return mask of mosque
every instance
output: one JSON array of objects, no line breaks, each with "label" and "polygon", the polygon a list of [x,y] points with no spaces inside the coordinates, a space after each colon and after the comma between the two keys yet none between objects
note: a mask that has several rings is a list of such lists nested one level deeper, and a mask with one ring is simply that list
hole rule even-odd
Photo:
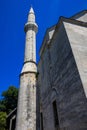
[{"label": "mosque", "polygon": [[[9,130],[87,130],[87,11],[85,10],[69,18],[61,17],[56,25],[48,28],[45,34],[39,54],[40,54],[40,60],[37,66],[36,63],[36,34],[38,31],[38,26],[35,21],[35,14],[33,8],[31,7],[28,17],[28,20],[24,28],[26,34],[25,47],[25,51],[24,62],[22,70],[20,74],[20,87],[18,100],[17,113],[16,117],[16,109],[8,115],[9,121]],[[16,120],[16,124],[14,126],[14,120]]]}]

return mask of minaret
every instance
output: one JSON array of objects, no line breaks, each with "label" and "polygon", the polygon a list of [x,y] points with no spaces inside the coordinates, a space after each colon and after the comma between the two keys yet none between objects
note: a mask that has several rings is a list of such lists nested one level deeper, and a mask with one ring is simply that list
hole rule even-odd
[{"label": "minaret", "polygon": [[18,100],[17,115],[16,126],[16,130],[36,130],[36,75],[37,71],[36,62],[36,33],[38,29],[38,27],[36,23],[35,22],[35,16],[32,6],[31,8],[28,16],[28,20],[27,23],[26,23],[24,28],[26,35],[25,46],[25,50],[24,63],[20,76],[20,87]]}]

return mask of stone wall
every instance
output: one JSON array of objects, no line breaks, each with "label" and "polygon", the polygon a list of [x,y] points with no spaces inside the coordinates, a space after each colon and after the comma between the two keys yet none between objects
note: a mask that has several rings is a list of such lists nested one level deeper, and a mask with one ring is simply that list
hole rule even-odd
[{"label": "stone wall", "polygon": [[[54,118],[53,109],[53,101],[56,100],[57,104],[57,110],[58,114],[59,124],[61,130],[86,130],[87,128],[87,100],[84,91],[82,82],[80,77],[78,68],[72,51],[71,45],[69,40],[63,23],[58,27],[56,27],[56,30],[54,35],[50,43],[45,46],[44,53],[42,53],[40,61],[40,65],[41,64],[39,69],[40,73],[39,76],[41,77],[40,82],[41,82],[40,86],[41,96],[41,100],[43,116],[43,124],[44,130],[55,130]],[[79,36],[78,39],[79,41]]]},{"label": "stone wall", "polygon": [[73,24],[64,22],[64,24],[66,31],[67,35],[69,39],[73,54],[75,59],[76,65],[77,65],[80,76],[82,82],[86,97],[87,97],[87,27],[78,26]]}]

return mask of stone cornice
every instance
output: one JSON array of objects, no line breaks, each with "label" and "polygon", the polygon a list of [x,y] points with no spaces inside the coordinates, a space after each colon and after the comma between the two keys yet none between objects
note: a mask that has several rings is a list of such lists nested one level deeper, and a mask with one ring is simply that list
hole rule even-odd
[{"label": "stone cornice", "polygon": [[19,75],[19,77],[24,75],[25,74],[33,73],[36,74],[38,73],[34,71],[26,71],[28,72],[24,72]]},{"label": "stone cornice", "polygon": [[85,27],[87,27],[87,23],[85,22],[80,21],[70,18],[61,17],[61,19],[59,19],[63,22],[66,22],[80,26]]},{"label": "stone cornice", "polygon": [[26,61],[22,64],[30,63],[34,63],[36,65],[38,64],[34,61]]},{"label": "stone cornice", "polygon": [[37,34],[38,28],[38,27],[36,23],[29,22],[27,23],[26,23],[24,27],[24,31],[27,32],[29,30],[34,30]]}]

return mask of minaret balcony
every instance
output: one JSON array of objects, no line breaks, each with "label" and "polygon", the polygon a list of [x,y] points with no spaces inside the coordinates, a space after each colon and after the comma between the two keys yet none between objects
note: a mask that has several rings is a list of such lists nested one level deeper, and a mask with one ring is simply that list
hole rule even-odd
[{"label": "minaret balcony", "polygon": [[25,73],[29,73],[27,72],[32,73],[37,73],[37,67],[35,62],[29,61],[30,62],[25,62],[21,72],[21,74]]},{"label": "minaret balcony", "polygon": [[24,31],[27,32],[29,30],[34,30],[37,34],[38,28],[38,27],[36,23],[28,22],[25,24]]}]

